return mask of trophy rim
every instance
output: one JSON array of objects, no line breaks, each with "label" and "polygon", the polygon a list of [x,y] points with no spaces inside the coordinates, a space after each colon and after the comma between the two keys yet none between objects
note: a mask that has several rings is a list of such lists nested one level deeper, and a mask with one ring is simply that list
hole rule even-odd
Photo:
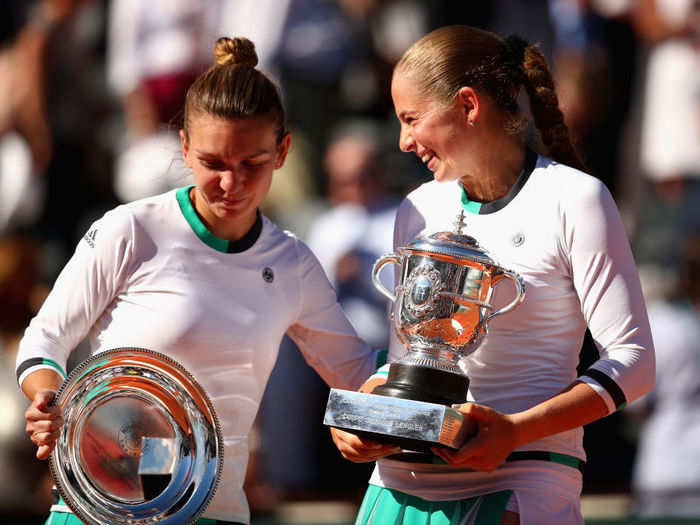
[{"label": "trophy rim", "polygon": [[[499,267],[487,250],[482,247],[475,238],[464,234],[456,234],[452,232],[436,232],[431,234],[418,237],[409,242],[404,246],[400,248],[400,251],[404,251],[412,255],[418,255],[422,252],[435,256],[440,256],[447,258],[455,259],[461,262],[455,264],[464,265],[462,261],[469,261],[483,265],[495,269]],[[441,235],[447,235],[447,237],[441,237]]]},{"label": "trophy rim", "polygon": [[[224,457],[223,440],[219,419],[212,402],[205,390],[189,371],[173,358],[160,352],[140,347],[126,346],[112,348],[92,355],[76,366],[61,384],[55,395],[53,403],[65,407],[71,399],[70,395],[76,393],[72,390],[84,379],[100,369],[99,363],[121,356],[136,361],[145,358],[156,361],[177,373],[184,384],[178,385],[196,397],[193,401],[198,411],[209,423],[213,432],[215,453],[211,455],[215,460],[215,472],[204,481],[199,479],[199,485],[206,484],[208,488],[207,494],[196,506],[193,512],[178,516],[177,512],[188,506],[188,501],[174,500],[170,506],[142,519],[125,516],[123,520],[116,518],[113,525],[136,525],[151,523],[166,511],[177,509],[174,513],[162,518],[170,524],[177,517],[177,523],[193,524],[205,512],[218,488],[222,474]],[[58,493],[74,514],[88,525],[101,525],[100,517],[84,513],[81,497],[85,492],[73,490],[71,484],[66,482],[59,457],[62,453],[59,445],[61,438],[68,430],[69,424],[65,421],[55,447],[49,457],[49,469]],[[95,501],[87,500],[90,509],[98,512],[102,509],[94,505]],[[150,368],[147,363],[143,362],[138,364],[145,369]],[[184,495],[193,496],[197,488]],[[121,498],[114,496],[114,502],[119,503]],[[71,464],[73,468],[82,466]],[[197,480],[190,479],[191,484]],[[77,420],[70,423],[76,425]],[[114,515],[108,518],[114,520]],[[86,407],[89,400],[85,400]]]}]

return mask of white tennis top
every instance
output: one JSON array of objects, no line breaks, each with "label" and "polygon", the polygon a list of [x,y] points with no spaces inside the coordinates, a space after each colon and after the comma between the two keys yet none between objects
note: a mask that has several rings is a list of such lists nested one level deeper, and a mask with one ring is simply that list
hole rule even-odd
[{"label": "white tennis top", "polygon": [[[463,232],[474,237],[499,266],[518,272],[525,281],[525,299],[519,307],[490,321],[488,335],[477,351],[459,363],[471,381],[467,398],[506,413],[521,411],[552,397],[576,379],[579,354],[587,325],[600,352],[600,359],[580,378],[599,394],[612,412],[649,391],[653,387],[655,364],[652,339],[636,267],[619,214],[610,193],[598,179],[530,152],[528,166],[508,195],[496,202],[484,204],[470,202],[459,182],[428,182],[409,194],[398,210],[395,232],[395,250],[417,236],[440,231],[454,231],[458,213],[467,210]],[[514,488],[515,477],[530,486],[534,480],[516,474],[513,478],[502,471],[519,472],[523,467],[508,464],[491,475],[460,471],[446,465],[421,465],[386,459],[379,461],[372,477],[372,483],[398,489],[428,499],[454,499],[503,488]],[[565,454],[585,461],[582,427],[532,442],[519,449]],[[565,485],[559,477],[562,465],[544,463],[530,468],[546,472],[537,476],[537,483],[559,493]],[[515,287],[506,279],[496,286],[492,302],[500,308],[515,298]],[[406,350],[393,333],[388,361],[397,360]],[[577,499],[581,478],[567,488],[569,496]]]},{"label": "white tennis top", "polygon": [[250,235],[235,244],[212,236],[197,216],[187,196],[188,187],[117,207],[90,227],[21,341],[17,363],[19,384],[28,374],[42,367],[64,370],[69,354],[87,335],[93,353],[119,347],[142,347],[165,353],[187,368],[210,395],[220,421],[224,444],[224,467],[218,490],[203,516],[232,521],[249,522],[249,511],[242,487],[248,459],[248,436],[285,332],[294,340],[311,366],[333,387],[357,389],[376,367],[376,355],[358,338],[336,301],[336,296],[318,262],[303,242],[278,228],[262,214]]}]

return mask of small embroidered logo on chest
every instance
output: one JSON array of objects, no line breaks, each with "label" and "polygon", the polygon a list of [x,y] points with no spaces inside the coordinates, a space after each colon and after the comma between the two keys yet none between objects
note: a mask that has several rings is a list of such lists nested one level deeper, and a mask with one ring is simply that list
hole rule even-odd
[{"label": "small embroidered logo on chest", "polygon": [[272,283],[274,280],[274,274],[273,270],[269,267],[265,267],[262,272],[262,276],[264,281],[268,283]]},{"label": "small embroidered logo on chest", "polygon": [[520,232],[517,233],[512,236],[512,243],[514,247],[519,247],[523,245],[525,241],[525,237],[524,233]]}]

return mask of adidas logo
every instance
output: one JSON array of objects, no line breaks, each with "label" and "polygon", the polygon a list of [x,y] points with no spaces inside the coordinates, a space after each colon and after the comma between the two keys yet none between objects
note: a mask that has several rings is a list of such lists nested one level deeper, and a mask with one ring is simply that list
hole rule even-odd
[{"label": "adidas logo", "polygon": [[94,228],[90,230],[83,237],[87,244],[92,248],[94,248],[95,244],[97,229]]}]

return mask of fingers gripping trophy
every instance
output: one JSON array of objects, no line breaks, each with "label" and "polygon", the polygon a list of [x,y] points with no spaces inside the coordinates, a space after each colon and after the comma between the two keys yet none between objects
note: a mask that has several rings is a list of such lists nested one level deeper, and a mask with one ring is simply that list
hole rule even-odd
[{"label": "fingers gripping trophy", "polygon": [[[465,233],[464,211],[460,212],[453,232],[439,232],[416,238],[393,253],[380,257],[373,266],[372,277],[375,287],[392,302],[391,320],[397,336],[408,350],[403,357],[390,365],[387,381],[369,393],[331,389],[324,419],[325,424],[384,442],[394,443],[409,451],[427,452],[436,445],[458,448],[473,431],[474,424],[450,406],[466,402],[469,379],[458,366],[460,359],[473,353],[483,343],[490,319],[514,310],[524,299],[524,282],[518,274],[498,266],[475,239]],[[510,281],[516,287],[516,298],[498,310],[490,303],[495,285],[504,280]],[[380,271],[390,263],[400,267],[399,283],[392,292],[385,288],[379,278]]]}]

